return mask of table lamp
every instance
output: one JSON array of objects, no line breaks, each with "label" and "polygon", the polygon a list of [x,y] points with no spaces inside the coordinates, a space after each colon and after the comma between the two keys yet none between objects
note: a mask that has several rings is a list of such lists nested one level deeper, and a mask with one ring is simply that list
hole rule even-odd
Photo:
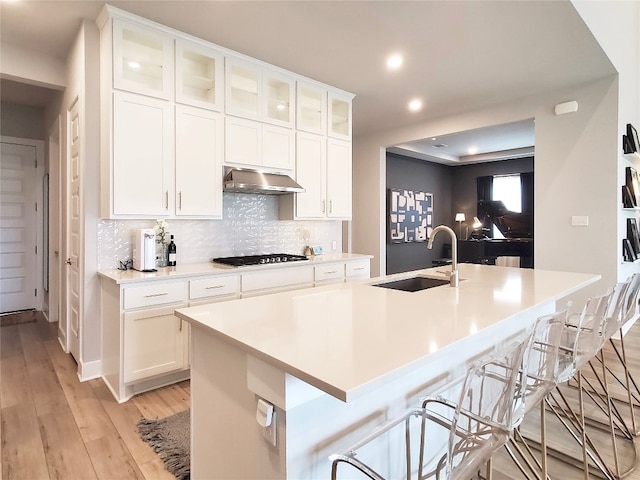
[{"label": "table lamp", "polygon": [[463,213],[456,213],[455,217],[455,221],[458,222],[459,222],[459,226],[460,238],[462,237],[461,232],[461,228],[462,222],[466,221],[465,220],[465,214]]}]

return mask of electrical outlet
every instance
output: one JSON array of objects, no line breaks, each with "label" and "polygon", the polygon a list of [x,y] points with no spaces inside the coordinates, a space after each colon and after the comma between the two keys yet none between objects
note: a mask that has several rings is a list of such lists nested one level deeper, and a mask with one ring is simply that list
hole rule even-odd
[{"label": "electrical outlet", "polygon": [[273,447],[277,446],[276,435],[276,412],[274,411],[272,415],[272,419],[270,425],[263,427],[263,436]]}]

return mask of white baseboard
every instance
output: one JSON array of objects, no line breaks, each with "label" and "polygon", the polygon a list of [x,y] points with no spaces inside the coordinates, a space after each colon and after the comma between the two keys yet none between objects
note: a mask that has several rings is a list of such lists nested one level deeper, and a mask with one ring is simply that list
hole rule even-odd
[{"label": "white baseboard", "polygon": [[102,377],[102,365],[100,359],[92,362],[78,363],[78,376],[80,381],[82,382]]}]

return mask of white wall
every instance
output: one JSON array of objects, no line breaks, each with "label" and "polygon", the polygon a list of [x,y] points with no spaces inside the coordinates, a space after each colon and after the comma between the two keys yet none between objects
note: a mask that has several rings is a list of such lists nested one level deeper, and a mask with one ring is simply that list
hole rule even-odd
[{"label": "white wall", "polygon": [[[617,124],[618,154],[618,184],[623,185],[625,181],[625,169],[628,165],[640,170],[640,161],[627,159],[620,155],[622,135],[626,133],[626,124],[630,123],[640,129],[640,2],[618,1],[601,2],[573,1],[575,7],[619,73],[618,120]],[[618,259],[622,256],[621,238],[626,238],[626,221],[631,215],[618,209]],[[618,262],[618,280],[622,280],[638,270],[637,265]]]},{"label": "white wall", "polygon": [[0,106],[0,135],[21,138],[25,138],[41,140],[45,139],[44,114],[44,108],[8,103],[2,103]]},{"label": "white wall", "polygon": [[0,63],[0,75],[4,78],[18,81],[34,85],[47,87],[55,89],[63,89],[66,85],[67,71],[64,62],[45,54],[39,52],[28,50],[18,46],[2,43],[0,49],[2,61]]},{"label": "white wall", "polygon": [[[101,341],[101,327],[99,315],[100,299],[99,281],[96,274],[97,268],[96,235],[99,212],[98,202],[99,188],[99,66],[98,62],[99,36],[97,28],[93,22],[84,20],[67,60],[67,72],[66,81],[68,86],[61,101],[61,136],[62,152],[68,152],[67,112],[78,97],[81,103],[80,117],[82,196],[81,215],[84,219],[82,228],[84,237],[81,249],[81,322],[80,357],[77,361],[80,378],[90,378],[100,374]],[[66,310],[67,283],[63,272],[62,293],[63,304],[62,315]],[[63,193],[61,210],[64,217],[68,207],[68,197]],[[63,179],[67,179],[66,157],[63,153],[61,173]],[[63,259],[68,256],[69,246],[62,231],[63,241]]]}]

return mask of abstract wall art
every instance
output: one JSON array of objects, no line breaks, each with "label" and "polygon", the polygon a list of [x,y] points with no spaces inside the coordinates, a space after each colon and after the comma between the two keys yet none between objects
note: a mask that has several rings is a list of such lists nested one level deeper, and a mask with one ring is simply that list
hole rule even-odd
[{"label": "abstract wall art", "polygon": [[400,189],[388,189],[388,214],[389,220],[388,239],[388,243],[422,242],[427,240],[433,226],[433,194],[424,192]]}]

